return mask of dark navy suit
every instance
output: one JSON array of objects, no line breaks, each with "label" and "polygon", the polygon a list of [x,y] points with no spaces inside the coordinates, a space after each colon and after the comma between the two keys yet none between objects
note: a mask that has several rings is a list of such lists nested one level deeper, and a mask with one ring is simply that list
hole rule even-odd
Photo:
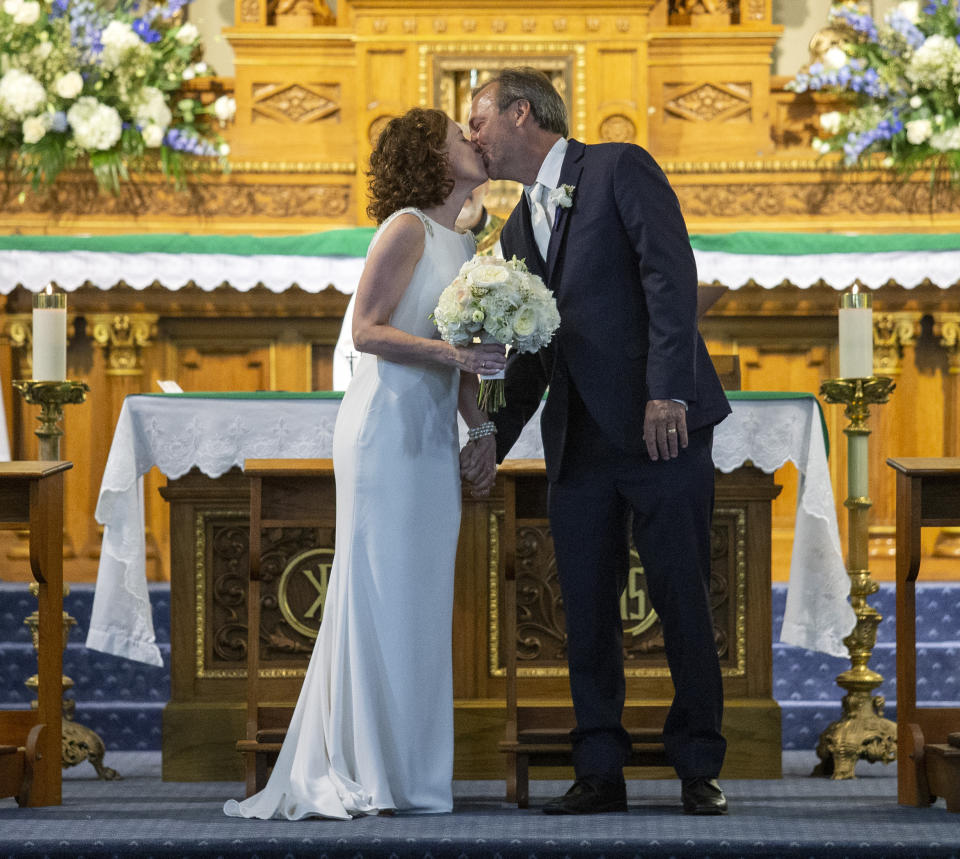
[{"label": "dark navy suit", "polygon": [[[505,257],[523,257],[531,270],[541,275],[556,296],[562,323],[550,346],[535,354],[512,354],[506,371],[506,407],[496,413],[498,461],[504,457],[550,387],[541,422],[552,531],[566,612],[571,689],[578,722],[573,737],[576,775],[619,780],[630,744],[621,725],[624,691],[619,600],[629,567],[628,538],[630,527],[646,574],[649,594],[662,623],[667,656],[676,692],[664,729],[668,754],[680,777],[718,776],[726,746],[721,734],[722,688],[709,603],[710,524],[713,502],[712,428],[731,411],[696,324],[697,279],[694,259],[679,204],[662,171],[643,148],[626,144],[589,145],[570,139],[559,181],[575,187],[570,208],[557,207],[546,261],[539,257],[525,195],[509,217],[500,238]],[[651,399],[684,399],[690,443],[675,460],[650,461],[642,435],[646,403]]]}]

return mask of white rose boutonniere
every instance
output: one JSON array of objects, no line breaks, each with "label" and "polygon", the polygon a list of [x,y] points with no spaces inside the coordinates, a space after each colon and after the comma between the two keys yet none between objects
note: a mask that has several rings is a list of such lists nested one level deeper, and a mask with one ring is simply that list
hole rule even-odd
[{"label": "white rose boutonniere", "polygon": [[551,190],[548,195],[548,202],[556,207],[567,208],[572,207],[573,195],[575,191],[575,186],[568,184],[564,184],[559,187]]}]

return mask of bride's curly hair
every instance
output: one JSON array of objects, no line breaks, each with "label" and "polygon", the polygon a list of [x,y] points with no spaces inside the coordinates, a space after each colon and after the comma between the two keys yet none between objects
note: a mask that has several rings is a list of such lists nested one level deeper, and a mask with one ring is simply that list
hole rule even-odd
[{"label": "bride's curly hair", "polygon": [[366,213],[379,225],[391,214],[404,207],[428,208],[441,204],[453,190],[454,181],[450,173],[446,144],[449,120],[445,113],[437,109],[413,108],[401,116],[391,119],[382,132],[370,157],[369,182],[370,203]]}]

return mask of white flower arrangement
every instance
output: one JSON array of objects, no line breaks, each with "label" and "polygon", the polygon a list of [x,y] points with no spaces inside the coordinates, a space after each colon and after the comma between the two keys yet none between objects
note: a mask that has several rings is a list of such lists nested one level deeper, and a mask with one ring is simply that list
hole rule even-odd
[{"label": "white flower arrangement", "polygon": [[846,165],[855,165],[874,152],[884,156],[884,164],[908,172],[922,165],[931,165],[934,171],[944,168],[954,180],[960,179],[960,15],[957,0],[905,0],[894,7],[878,23],[855,2],[834,2],[829,13],[829,25],[847,35],[846,41],[830,50],[822,63],[813,63],[807,72],[799,73],[786,87],[797,92],[826,91],[847,97],[853,105],[849,112],[830,112],[819,117],[823,136],[813,139],[813,147],[822,154],[842,151]]},{"label": "white flower arrangement", "polygon": [[[476,255],[462,266],[456,278],[441,294],[432,316],[443,340],[457,346],[466,345],[478,339],[488,342],[500,342],[520,352],[535,352],[549,343],[561,320],[553,294],[536,274],[530,273],[523,260],[514,257],[510,260],[484,255]],[[479,405],[489,412],[496,411],[505,403],[502,378],[483,378],[481,382]]]},{"label": "white flower arrangement", "polygon": [[205,115],[215,118],[221,127],[233,118],[237,105],[225,95],[208,105],[181,93],[184,82],[211,71],[198,59],[202,50],[199,31],[192,23],[182,21],[182,11],[190,0],[3,0],[0,17],[0,159],[6,167],[13,165],[36,186],[54,181],[63,169],[88,162],[99,185],[116,193],[120,182],[150,154],[155,155],[161,170],[181,185],[185,169],[197,163],[195,159],[214,159],[219,169],[227,169],[228,148]]}]

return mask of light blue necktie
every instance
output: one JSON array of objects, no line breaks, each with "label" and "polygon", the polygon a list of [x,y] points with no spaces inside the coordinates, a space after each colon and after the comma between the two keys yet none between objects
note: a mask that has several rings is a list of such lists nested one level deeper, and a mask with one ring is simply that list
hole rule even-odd
[{"label": "light blue necktie", "polygon": [[550,238],[551,226],[549,215],[544,203],[550,190],[537,181],[532,188],[530,193],[531,219],[534,235],[541,257],[546,260]]}]

